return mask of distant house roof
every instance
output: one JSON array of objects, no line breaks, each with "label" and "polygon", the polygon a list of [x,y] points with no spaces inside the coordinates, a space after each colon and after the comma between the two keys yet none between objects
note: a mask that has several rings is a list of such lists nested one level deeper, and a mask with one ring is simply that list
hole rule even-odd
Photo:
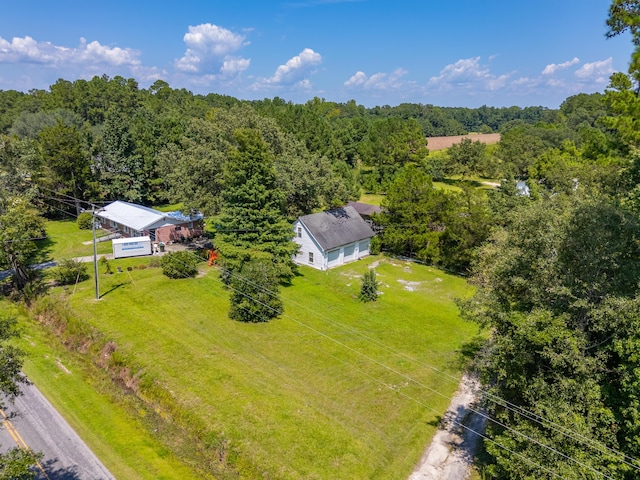
[{"label": "distant house roof", "polygon": [[358,202],[349,201],[346,205],[352,207],[362,216],[370,216],[375,213],[381,213],[381,207],[374,205]]},{"label": "distant house roof", "polygon": [[347,206],[318,213],[299,217],[299,221],[303,224],[319,244],[322,249],[326,251],[348,244],[365,239],[373,237],[374,233],[372,230],[352,206]]},{"label": "distant house roof", "polygon": [[104,207],[96,213],[96,216],[124,225],[134,230],[141,231],[152,228],[158,228],[162,226],[182,223],[201,219],[203,215],[185,216],[179,212],[163,212],[144,206],[123,201],[116,201]]}]

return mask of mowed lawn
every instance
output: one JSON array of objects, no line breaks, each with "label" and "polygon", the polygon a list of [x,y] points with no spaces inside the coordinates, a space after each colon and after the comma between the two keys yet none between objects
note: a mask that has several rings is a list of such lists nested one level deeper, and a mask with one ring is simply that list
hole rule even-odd
[{"label": "mowed lawn", "polygon": [[[79,229],[75,220],[65,220],[63,221],[47,221],[45,224],[47,235],[47,239],[38,242],[40,250],[36,262],[42,262],[66,259],[77,257],[93,255],[93,235],[92,230],[83,230]],[[112,245],[110,241],[97,242],[97,252],[99,256],[102,255],[112,253]],[[107,235],[106,231],[98,230],[96,237]]]},{"label": "mowed lawn", "polygon": [[[419,460],[456,388],[461,345],[475,337],[478,328],[459,319],[453,299],[471,293],[464,280],[425,266],[379,257],[372,257],[325,273],[302,267],[291,286],[281,289],[286,311],[281,318],[262,324],[246,324],[228,320],[228,291],[221,286],[216,268],[201,265],[202,274],[193,279],[169,280],[157,268],[135,269],[112,275],[100,274],[101,301],[94,300],[93,281],[83,281],[69,299],[76,313],[117,343],[119,353],[144,369],[144,379],[151,378],[212,434],[226,438],[229,447],[239,455],[237,465],[246,474],[277,478],[405,479]],[[363,272],[375,265],[381,292],[378,302],[365,304],[357,300]],[[125,266],[149,262],[144,258],[118,260],[113,264]]]}]

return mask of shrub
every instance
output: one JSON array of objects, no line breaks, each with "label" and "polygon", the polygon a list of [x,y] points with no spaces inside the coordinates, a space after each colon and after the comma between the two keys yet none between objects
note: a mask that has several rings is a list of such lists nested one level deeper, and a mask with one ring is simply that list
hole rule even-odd
[{"label": "shrub", "polygon": [[366,302],[373,301],[377,301],[378,291],[378,283],[376,279],[376,274],[374,269],[370,269],[363,275],[362,280],[361,292],[359,297],[361,301]]},{"label": "shrub", "polygon": [[380,254],[381,250],[381,241],[380,237],[376,236],[375,236],[371,238],[369,248],[369,253],[373,255],[377,255]]},{"label": "shrub", "polygon": [[165,255],[161,258],[161,265],[163,274],[170,278],[176,279],[181,278],[194,277],[197,273],[197,267],[198,259],[194,254],[186,251],[181,251],[179,252],[172,252]]},{"label": "shrub", "polygon": [[157,268],[161,266],[161,258],[157,257],[153,256],[155,257],[150,258],[149,263],[149,267],[152,268]]},{"label": "shrub", "polygon": [[87,212],[83,212],[78,215],[77,222],[79,229],[91,229],[92,227],[93,216],[91,213]]},{"label": "shrub", "polygon": [[103,256],[99,259],[99,263],[105,266],[105,274],[112,274],[111,264],[110,263],[108,259],[104,256]]},{"label": "shrub", "polygon": [[60,262],[58,266],[52,270],[52,276],[57,283],[61,285],[68,285],[88,279],[87,266],[85,263],[72,259],[65,259]]},{"label": "shrub", "polygon": [[278,291],[278,277],[272,263],[262,260],[251,260],[243,265],[239,274],[230,272],[229,284],[232,290],[230,301],[229,317],[234,320],[253,323],[266,322],[281,315],[283,311],[283,304]]}]

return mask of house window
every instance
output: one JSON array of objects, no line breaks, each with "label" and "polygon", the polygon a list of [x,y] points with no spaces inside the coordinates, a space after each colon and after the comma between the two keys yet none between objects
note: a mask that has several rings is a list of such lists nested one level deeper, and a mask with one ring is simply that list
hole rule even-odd
[{"label": "house window", "polygon": [[313,263],[314,261],[313,252],[309,252],[308,257],[309,263]]},{"label": "house window", "polygon": [[124,231],[125,233],[129,233],[129,229],[126,225],[124,228]]},{"label": "house window", "polygon": [[111,227],[116,227],[116,223],[112,220],[109,221]]},{"label": "house window", "polygon": [[297,237],[300,238],[302,237],[302,229],[303,228],[299,227],[297,229]]}]

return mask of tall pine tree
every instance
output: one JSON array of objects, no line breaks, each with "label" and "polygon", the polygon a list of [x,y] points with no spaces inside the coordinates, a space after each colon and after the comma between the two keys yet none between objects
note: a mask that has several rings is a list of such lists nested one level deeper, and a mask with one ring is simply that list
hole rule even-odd
[{"label": "tall pine tree", "polygon": [[262,260],[270,262],[275,270],[275,276],[281,281],[290,281],[294,272],[292,257],[298,247],[292,240],[293,235],[291,226],[284,214],[284,196],[282,191],[276,187],[276,174],[274,166],[274,156],[258,131],[250,129],[238,129],[233,133],[237,145],[229,151],[229,158],[224,167],[222,200],[215,241],[216,246],[220,253],[223,267],[228,276],[240,271],[243,265],[252,260]]}]

